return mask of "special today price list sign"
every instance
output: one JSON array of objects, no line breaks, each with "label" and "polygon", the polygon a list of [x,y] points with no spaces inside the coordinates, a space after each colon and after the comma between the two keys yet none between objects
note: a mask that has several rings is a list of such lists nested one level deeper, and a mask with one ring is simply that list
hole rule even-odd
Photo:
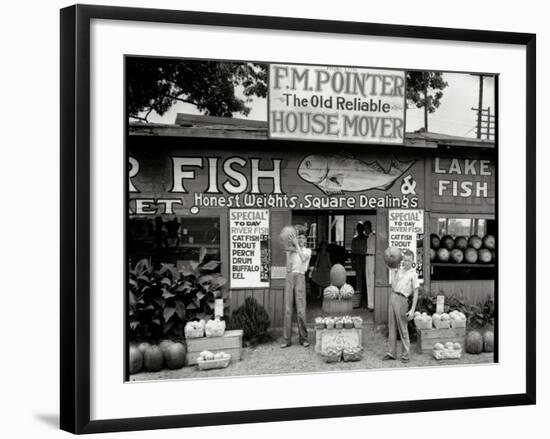
[{"label": "special today price list sign", "polygon": [[229,209],[230,262],[230,284],[232,289],[241,288],[262,288],[269,287],[270,258],[269,235],[269,209]]},{"label": "special today price list sign", "polygon": [[271,138],[276,138],[400,144],[404,142],[405,126],[405,71],[348,67],[316,66],[271,64],[269,80],[269,134]]}]

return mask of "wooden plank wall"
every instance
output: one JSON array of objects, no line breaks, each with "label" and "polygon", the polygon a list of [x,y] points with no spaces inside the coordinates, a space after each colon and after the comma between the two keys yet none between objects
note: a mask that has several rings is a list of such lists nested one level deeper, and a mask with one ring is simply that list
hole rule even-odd
[{"label": "wooden plank wall", "polygon": [[272,288],[260,289],[240,289],[231,291],[231,311],[233,311],[243,304],[247,297],[254,297],[266,310],[271,317],[271,328],[282,328],[283,324],[284,310],[284,287],[270,287]]},{"label": "wooden plank wall", "polygon": [[466,280],[455,281],[457,280],[436,281],[432,280],[431,285],[431,291],[437,293],[441,291],[445,293],[445,295],[451,295],[461,297],[469,304],[476,304],[485,302],[489,298],[494,298],[494,280],[474,280],[470,281]]}]

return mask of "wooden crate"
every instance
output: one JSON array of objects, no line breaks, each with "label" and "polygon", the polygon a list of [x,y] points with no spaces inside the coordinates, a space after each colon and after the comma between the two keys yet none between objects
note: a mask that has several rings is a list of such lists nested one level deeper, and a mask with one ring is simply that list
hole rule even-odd
[{"label": "wooden crate", "polygon": [[362,335],[363,331],[359,328],[353,328],[349,329],[316,329],[315,352],[320,353],[322,350],[324,344],[329,343],[332,339],[337,338],[343,338],[351,345],[355,345],[362,346]]},{"label": "wooden crate", "polygon": [[444,344],[447,342],[459,342],[464,349],[466,332],[466,328],[460,328],[440,329],[434,328],[432,329],[427,329],[417,330],[418,338],[418,350],[421,352],[431,352],[435,343],[440,343]]},{"label": "wooden crate", "polygon": [[243,330],[229,330],[221,337],[212,337],[190,338],[186,340],[187,348],[187,364],[192,365],[197,364],[197,359],[200,353],[205,350],[215,353],[223,351],[231,355],[231,361],[236,361],[241,359],[242,353],[242,342]]},{"label": "wooden crate", "polygon": [[322,309],[324,313],[333,314],[351,314],[353,310],[353,302],[351,299],[345,300],[323,299]]}]

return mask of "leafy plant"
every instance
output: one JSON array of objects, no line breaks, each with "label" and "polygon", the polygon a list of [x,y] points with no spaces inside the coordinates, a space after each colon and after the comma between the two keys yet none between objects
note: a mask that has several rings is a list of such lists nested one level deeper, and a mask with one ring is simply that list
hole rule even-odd
[{"label": "leafy plant", "polygon": [[232,313],[228,327],[230,329],[243,329],[243,339],[253,345],[255,345],[270,340],[271,336],[268,332],[270,325],[270,318],[265,308],[258,303],[254,297],[247,297],[242,305]]},{"label": "leafy plant", "polygon": [[212,260],[203,263],[206,250],[201,248],[201,255],[199,261],[195,262],[184,268],[181,273],[171,264],[161,264],[160,268],[154,269],[147,259],[141,259],[129,273],[129,323],[131,340],[146,340],[151,341],[163,338],[171,338],[182,339],[186,322],[194,318],[201,318],[208,319],[213,313],[215,299],[223,296],[223,287],[227,281],[218,273],[220,262]]},{"label": "leafy plant", "polygon": [[468,326],[476,328],[481,328],[490,325],[494,325],[494,301],[490,298],[483,303],[473,304],[466,303],[462,297],[454,295],[446,295],[442,290],[438,293],[421,291],[419,295],[417,303],[416,310],[420,312],[425,312],[430,315],[434,314],[436,311],[437,295],[444,295],[445,299],[444,312],[448,313],[453,310],[457,310],[463,313],[466,317]]}]

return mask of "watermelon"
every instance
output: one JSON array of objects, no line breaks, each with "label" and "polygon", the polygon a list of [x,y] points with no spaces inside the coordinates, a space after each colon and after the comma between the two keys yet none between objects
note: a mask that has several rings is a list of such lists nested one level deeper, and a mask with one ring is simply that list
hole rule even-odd
[{"label": "watermelon", "polygon": [[493,352],[494,348],[494,333],[491,331],[486,331],[483,336],[483,351],[486,352]]},{"label": "watermelon", "polygon": [[468,247],[471,247],[477,250],[482,247],[482,239],[479,237],[475,235],[472,235],[468,240]]},{"label": "watermelon", "polygon": [[451,260],[456,263],[460,263],[463,261],[464,257],[463,251],[460,249],[456,248],[451,251],[450,256]]},{"label": "watermelon", "polygon": [[467,263],[476,263],[478,258],[478,254],[476,249],[469,247],[464,252],[464,258]]},{"label": "watermelon", "polygon": [[493,250],[495,249],[496,244],[496,240],[494,236],[492,235],[486,235],[483,239],[483,246],[488,249]]},{"label": "watermelon", "polygon": [[283,248],[287,248],[291,245],[290,240],[294,238],[297,234],[296,229],[292,226],[284,226],[281,231],[279,235],[280,243]]},{"label": "watermelon", "polygon": [[170,347],[174,342],[172,340],[166,339],[159,344],[160,349],[163,351],[163,354],[169,346]]},{"label": "watermelon", "polygon": [[144,356],[144,366],[146,370],[154,372],[159,371],[163,368],[164,356],[162,351],[159,346],[153,345],[145,351]]},{"label": "watermelon", "polygon": [[484,341],[482,335],[477,331],[472,331],[467,334],[466,340],[466,352],[473,354],[479,354],[483,351]]},{"label": "watermelon", "polygon": [[165,363],[168,369],[178,369],[184,366],[186,359],[186,350],[185,346],[181,343],[173,343],[167,347],[164,352],[164,357]]},{"label": "watermelon", "polygon": [[430,244],[431,248],[435,249],[435,250],[439,249],[440,245],[440,239],[438,235],[436,234],[431,234],[430,237]]},{"label": "watermelon", "polygon": [[436,251],[432,248],[430,248],[430,261],[434,261],[436,258]]},{"label": "watermelon", "polygon": [[455,238],[455,248],[462,249],[460,250],[464,250],[466,249],[468,245],[468,241],[466,237],[462,236],[459,236]]},{"label": "watermelon", "polygon": [[438,259],[442,262],[448,262],[450,256],[450,252],[445,248],[440,248],[437,252]]},{"label": "watermelon", "polygon": [[134,374],[138,372],[142,369],[143,362],[143,358],[142,354],[138,348],[134,346],[131,346],[129,352],[129,372],[130,374]]},{"label": "watermelon", "polygon": [[490,250],[485,248],[483,248],[478,250],[478,258],[480,262],[485,263],[490,263],[492,259],[492,255]]},{"label": "watermelon", "polygon": [[342,286],[346,283],[346,271],[344,267],[340,264],[336,264],[331,267],[330,274],[330,279],[331,285],[337,286],[338,288]]},{"label": "watermelon", "polygon": [[145,350],[152,346],[150,345],[152,344],[145,342],[141,342],[137,347],[142,354],[144,354]]},{"label": "watermelon", "polygon": [[398,268],[400,264],[402,257],[402,253],[400,249],[395,247],[388,247],[384,252],[384,258],[386,265],[390,268]]},{"label": "watermelon", "polygon": [[446,235],[441,238],[441,247],[451,250],[454,248],[455,244],[455,242],[451,235]]}]

